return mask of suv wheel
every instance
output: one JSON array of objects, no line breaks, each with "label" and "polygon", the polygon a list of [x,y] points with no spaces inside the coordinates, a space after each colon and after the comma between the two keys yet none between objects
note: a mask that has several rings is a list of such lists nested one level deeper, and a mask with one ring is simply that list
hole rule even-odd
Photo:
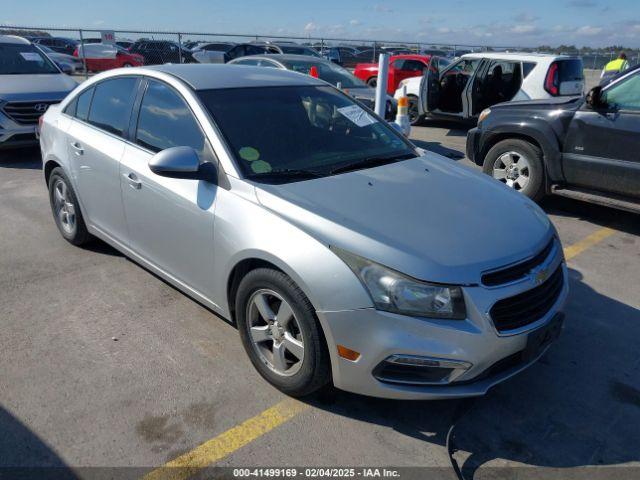
[{"label": "suv wheel", "polygon": [[536,146],[529,142],[518,139],[507,139],[499,142],[490,149],[484,160],[483,171],[487,174],[534,200],[538,200],[544,196],[544,168],[542,151]]},{"label": "suv wheel", "polygon": [[311,304],[299,287],[285,274],[274,269],[262,268],[249,272],[240,282],[235,302],[238,328],[243,345],[254,366],[267,381],[286,394],[297,397],[308,395],[318,390],[330,381],[330,361],[323,335]]},{"label": "suv wheel", "polygon": [[91,238],[84,222],[83,218],[75,193],[61,167],[55,167],[51,173],[49,180],[49,193],[50,203],[55,222],[60,232],[65,239],[71,243],[78,246],[88,242]]}]

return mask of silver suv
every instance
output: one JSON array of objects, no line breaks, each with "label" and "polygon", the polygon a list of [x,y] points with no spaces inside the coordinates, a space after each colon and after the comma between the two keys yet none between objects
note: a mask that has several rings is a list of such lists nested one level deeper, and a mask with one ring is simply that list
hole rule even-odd
[{"label": "silver suv", "polygon": [[344,390],[388,398],[448,398],[478,395],[533,363],[558,335],[562,324],[560,309],[567,294],[567,272],[560,243],[549,219],[531,200],[487,176],[415,147],[382,119],[324,81],[285,70],[227,65],[165,65],[156,67],[115,70],[97,75],[44,115],[41,137],[44,170],[54,219],[63,237],[77,246],[97,236],[235,324],[252,363],[263,377],[289,395],[307,395],[331,381]]},{"label": "silver suv", "polygon": [[74,80],[63,73],[57,65],[27,40],[21,37],[0,35],[0,148],[25,146],[36,144],[35,129],[39,119],[51,104],[60,102],[77,84]]}]

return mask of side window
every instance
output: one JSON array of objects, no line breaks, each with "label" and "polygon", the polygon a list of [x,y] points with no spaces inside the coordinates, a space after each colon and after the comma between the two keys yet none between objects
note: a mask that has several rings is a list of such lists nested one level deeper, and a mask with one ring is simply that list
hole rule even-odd
[{"label": "side window", "polygon": [[167,148],[179,146],[189,146],[195,149],[201,157],[205,152],[205,138],[197,122],[188,106],[181,96],[170,87],[158,81],[150,80],[142,101],[138,121],[136,135],[136,143],[154,152],[158,152]]},{"label": "side window", "polygon": [[122,135],[129,123],[130,115],[136,90],[137,78],[130,77],[107,80],[96,85],[88,119],[89,123],[108,132],[118,135]]},{"label": "side window", "polygon": [[75,111],[75,116],[79,119],[85,121],[87,120],[90,106],[94,91],[94,88],[90,88],[81,94],[77,98],[77,105]]},{"label": "side window", "polygon": [[393,66],[395,69],[404,70],[405,62],[405,60],[403,59],[397,59],[393,61]]},{"label": "side window", "polygon": [[624,110],[640,111],[640,75],[637,74],[630,77],[621,83],[617,84],[603,92],[602,98],[609,106]]},{"label": "side window", "polygon": [[78,101],[78,96],[77,96],[64,108],[64,113],[71,116],[76,116],[76,112]]},{"label": "side window", "polygon": [[423,70],[424,66],[425,65],[421,62],[416,60],[406,60],[403,67],[403,70],[407,71],[416,72],[420,72]]},{"label": "side window", "polygon": [[238,60],[237,64],[248,66],[258,66],[259,64],[259,60],[257,59],[243,59],[239,61]]}]

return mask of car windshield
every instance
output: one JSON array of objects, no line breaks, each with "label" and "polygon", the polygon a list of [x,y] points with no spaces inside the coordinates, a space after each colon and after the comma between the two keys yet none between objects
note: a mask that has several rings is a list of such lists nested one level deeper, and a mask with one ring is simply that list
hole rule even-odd
[{"label": "car windshield", "polygon": [[55,74],[60,73],[53,63],[39,50],[32,45],[14,44],[0,44],[0,75],[29,74]]},{"label": "car windshield", "polygon": [[[290,86],[280,87],[216,89],[199,91],[199,96],[210,112],[234,154],[237,164],[245,176],[259,181],[272,182],[284,182],[328,175],[375,166],[417,156],[412,146],[397,132],[385,122],[365,111],[348,96],[329,86]],[[253,119],[251,128],[247,128],[247,118]]]},{"label": "car windshield", "polygon": [[315,62],[311,60],[288,60],[280,62],[288,69],[300,73],[309,74],[312,67],[315,66],[318,72],[318,77],[323,80],[335,86],[339,82],[343,88],[369,88],[364,82],[353,75],[345,69],[331,62],[323,61]]}]

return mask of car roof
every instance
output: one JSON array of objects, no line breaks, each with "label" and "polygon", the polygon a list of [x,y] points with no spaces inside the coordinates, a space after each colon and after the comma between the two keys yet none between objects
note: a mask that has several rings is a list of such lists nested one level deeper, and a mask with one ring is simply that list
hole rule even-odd
[{"label": "car roof", "polygon": [[575,56],[542,53],[520,52],[481,52],[477,53],[470,53],[462,55],[461,58],[477,58],[500,59],[517,59],[525,61],[529,60],[534,61],[538,61],[543,59],[576,58]]},{"label": "car roof", "polygon": [[146,69],[166,73],[180,79],[196,90],[257,87],[292,86],[312,86],[327,85],[322,81],[312,77],[285,70],[237,65],[215,64],[166,64],[155,66],[127,69],[126,73],[132,73],[137,70],[143,73]]},{"label": "car roof", "polygon": [[17,44],[28,45],[32,43],[28,40],[22,37],[13,35],[0,35],[0,43],[7,44]]},{"label": "car roof", "polygon": [[417,54],[400,54],[396,55],[391,55],[391,59],[407,59],[422,60],[426,60],[428,61],[430,59],[431,55]]},{"label": "car roof", "polygon": [[306,61],[320,63],[333,63],[328,60],[321,57],[313,56],[309,55],[289,54],[256,54],[237,58],[237,60],[256,58],[279,61]]}]

